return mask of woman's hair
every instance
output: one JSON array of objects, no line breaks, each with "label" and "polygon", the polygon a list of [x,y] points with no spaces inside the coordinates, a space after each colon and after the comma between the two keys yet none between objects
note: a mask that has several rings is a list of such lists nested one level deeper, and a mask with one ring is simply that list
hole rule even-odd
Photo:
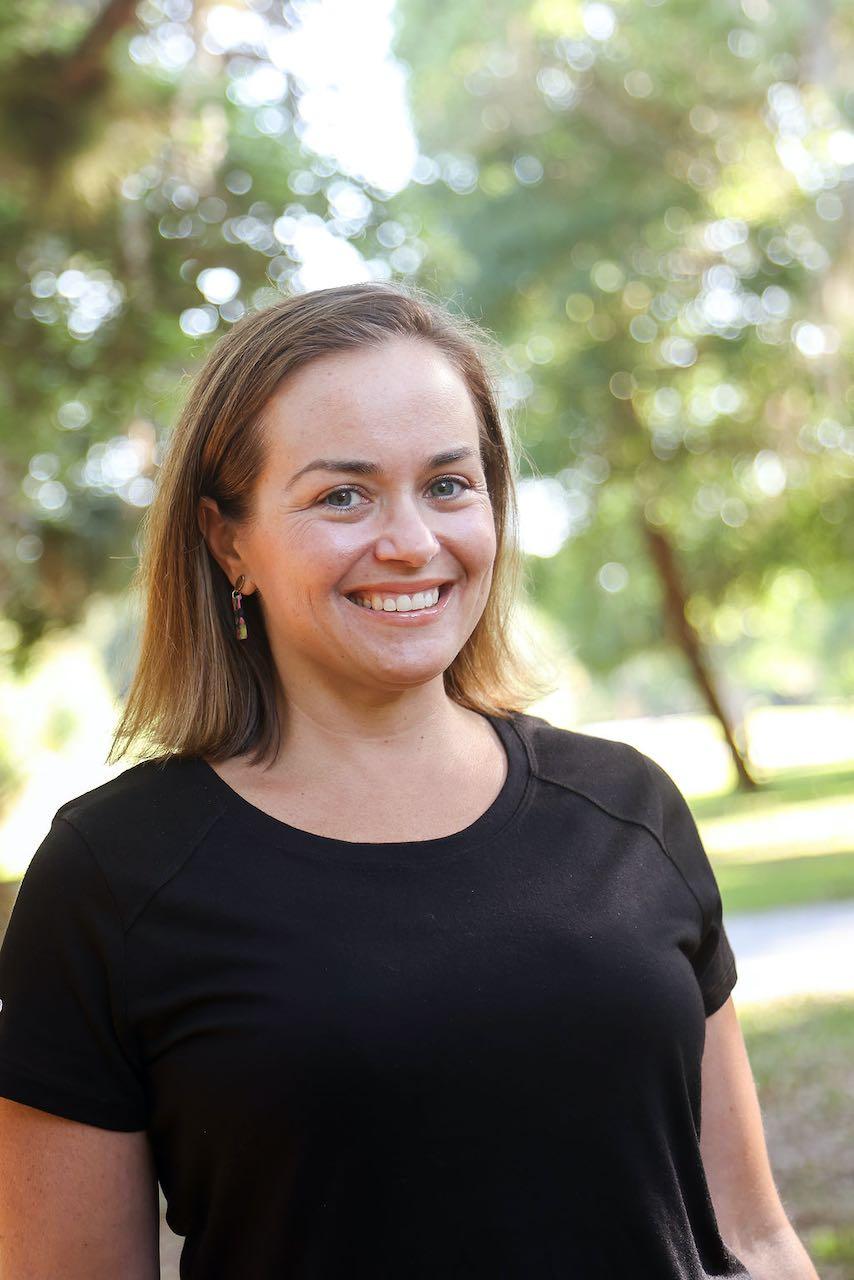
[{"label": "woman's hair", "polygon": [[419,289],[384,283],[361,283],[303,293],[246,316],[214,346],[199,373],[169,441],[153,501],[142,517],[139,536],[140,560],[130,589],[142,594],[144,618],[136,667],[107,760],[114,763],[139,741],[148,756],[201,755],[216,761],[252,751],[253,764],[277,758],[281,737],[277,700],[278,680],[261,610],[254,594],[243,597],[248,639],[237,639],[231,603],[231,583],[206,544],[197,518],[201,496],[214,498],[222,515],[238,525],[252,520],[254,487],[265,466],[266,446],[262,411],[287,376],[316,358],[338,351],[377,346],[392,337],[418,338],[435,345],[464,377],[479,418],[481,454],[494,517],[497,544],[491,587],[481,618],[444,675],[446,694],[463,707],[500,716],[525,707],[550,689],[512,644],[509,622],[523,584],[514,475],[516,439],[502,426],[491,363],[497,368],[497,344],[470,320],[452,314]]}]

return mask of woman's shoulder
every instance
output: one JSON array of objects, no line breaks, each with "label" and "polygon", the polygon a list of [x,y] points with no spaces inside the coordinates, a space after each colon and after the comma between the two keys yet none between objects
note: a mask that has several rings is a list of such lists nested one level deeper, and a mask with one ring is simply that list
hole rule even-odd
[{"label": "woman's shoulder", "polygon": [[566,727],[558,727],[540,716],[526,712],[512,712],[511,719],[528,747],[532,765],[541,777],[561,783],[591,780],[603,766],[608,773],[623,775],[628,771],[642,770],[645,755],[626,742]]},{"label": "woman's shoulder", "polygon": [[658,763],[629,743],[573,729],[556,726],[539,716],[517,711],[511,717],[527,748],[532,773],[542,780],[585,797],[614,817],[650,828],[658,835],[663,835],[668,810],[685,802],[672,779]]},{"label": "woman's shoulder", "polygon": [[206,772],[195,757],[172,756],[146,760],[129,767],[95,787],[64,802],[56,811],[43,845],[59,849],[68,844],[67,828],[73,828],[75,841],[85,846],[106,879],[127,928],[152,893],[181,866],[215,823],[224,809],[221,797],[206,784]]},{"label": "woman's shoulder", "polygon": [[173,809],[182,807],[191,793],[197,762],[195,758],[170,755],[147,759],[122,769],[106,780],[64,802],[56,812],[56,816],[87,827],[109,825],[114,821],[126,821],[129,815],[139,813],[150,813],[152,805],[158,808],[166,805]]}]

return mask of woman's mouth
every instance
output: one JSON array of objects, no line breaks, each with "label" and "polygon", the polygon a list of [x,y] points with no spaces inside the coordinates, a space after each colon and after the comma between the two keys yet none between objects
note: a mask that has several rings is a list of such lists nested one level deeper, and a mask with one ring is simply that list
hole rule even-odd
[{"label": "woman's mouth", "polygon": [[[366,599],[359,593],[355,596],[344,596],[346,600],[365,615],[374,618],[378,621],[412,625],[422,621],[426,622],[439,616],[445,609],[454,587],[454,582],[447,582],[438,587],[438,598],[435,603],[415,609],[402,609],[375,608],[365,603],[359,603],[359,598]],[[394,599],[384,593],[382,599]],[[436,596],[435,588],[431,595]]]}]

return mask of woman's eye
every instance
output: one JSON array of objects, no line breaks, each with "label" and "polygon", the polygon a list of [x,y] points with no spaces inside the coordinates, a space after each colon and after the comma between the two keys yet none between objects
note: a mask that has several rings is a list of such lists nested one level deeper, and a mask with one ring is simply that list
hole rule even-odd
[{"label": "woman's eye", "polygon": [[[471,487],[467,482],[455,477],[441,477],[431,483],[431,488],[441,484],[460,485],[464,490]],[[444,495],[447,498],[455,497],[460,495],[451,493]]]},{"label": "woman's eye", "polygon": [[[359,491],[350,485],[345,487],[341,487],[329,493],[320,501],[323,506],[331,499],[336,498],[342,494],[356,493]],[[342,510],[348,510],[352,509],[351,504],[343,504],[335,502],[332,507]]]},{"label": "woman's eye", "polygon": [[[354,486],[341,486],[325,495],[320,501],[321,505],[326,505],[330,508],[345,511],[353,510],[356,504],[329,500],[337,499],[342,495],[359,494],[360,490]],[[428,487],[434,489],[440,485],[458,485],[464,490],[472,487],[469,483],[457,477],[446,476],[437,478]],[[460,494],[452,492],[438,495],[440,499],[446,501],[460,496]]]}]

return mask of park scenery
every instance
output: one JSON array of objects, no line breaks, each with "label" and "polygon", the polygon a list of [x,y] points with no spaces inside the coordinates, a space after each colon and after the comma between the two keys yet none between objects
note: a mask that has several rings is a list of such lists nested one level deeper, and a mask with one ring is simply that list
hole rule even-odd
[{"label": "park scenery", "polygon": [[[140,526],[189,379],[212,344],[246,313],[295,293],[358,280],[411,281],[477,321],[494,337],[501,404],[516,433],[520,543],[526,572],[515,620],[518,641],[550,675],[552,691],[527,710],[559,725],[630,742],[662,763],[687,796],[717,876],[740,978],[733,992],[759,1093],[771,1162],[785,1208],[823,1280],[854,1279],[854,403],[854,7],[841,0],[589,0],[362,0],[13,0],[0,17],[0,296],[0,563],[0,930],[26,867],[59,804],[113,776],[104,759],[133,670],[141,616],[131,588]],[[175,1280],[179,1243],[163,1223],[163,1276]]]}]

